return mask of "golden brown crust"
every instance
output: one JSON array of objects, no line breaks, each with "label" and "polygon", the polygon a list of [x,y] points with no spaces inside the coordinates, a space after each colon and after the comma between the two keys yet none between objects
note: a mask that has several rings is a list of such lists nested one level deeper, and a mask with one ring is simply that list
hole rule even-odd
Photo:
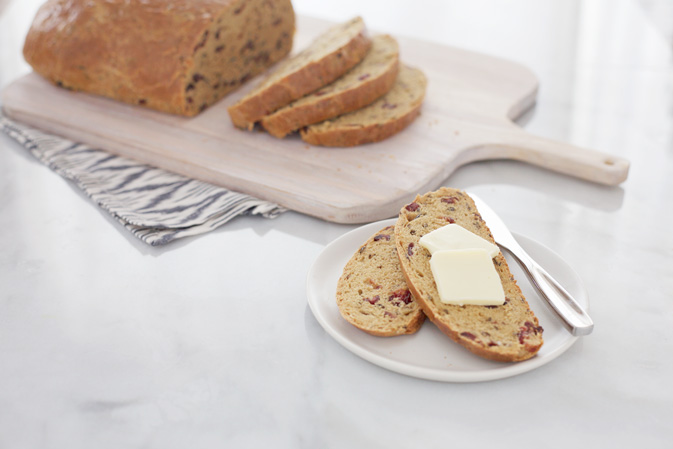
[{"label": "golden brown crust", "polygon": [[420,113],[421,105],[418,105],[403,116],[385,123],[351,128],[353,129],[333,129],[320,132],[309,130],[302,131],[301,136],[302,140],[310,144],[331,147],[349,147],[369,143],[379,142],[396,134],[404,129],[411,124]]},{"label": "golden brown crust", "polygon": [[[237,127],[245,129],[252,129],[255,123],[267,115],[299,98],[316,90],[332,82],[360,62],[365,56],[371,45],[371,41],[361,18],[356,18],[340,26],[328,30],[325,35],[333,34],[335,29],[346,29],[349,34],[349,39],[341,46],[334,48],[330,46],[323,49],[310,46],[296,56],[285,62],[272,73],[269,79],[265,80],[254,90],[228,109],[233,124]],[[324,43],[321,35],[315,42]],[[294,67],[295,63],[304,60],[298,67]],[[283,76],[277,75],[283,71]]]},{"label": "golden brown crust", "polygon": [[417,243],[422,236],[449,223],[456,223],[494,243],[491,233],[479,214],[475,205],[469,196],[460,190],[443,188],[418,197],[414,201],[401,209],[395,228],[397,252],[405,279],[410,289],[427,316],[439,329],[453,340],[479,356],[495,361],[510,362],[526,360],[535,355],[543,344],[542,329],[511,274],[506,261],[501,253],[494,258],[494,265],[501,279],[506,297],[506,303],[502,306],[459,306],[444,304],[440,302],[429,265],[430,253]]},{"label": "golden brown crust", "polygon": [[386,337],[415,333],[421,326],[425,319],[425,315],[409,291],[404,279],[396,253],[394,238],[394,226],[388,226],[373,235],[359,248],[346,265],[338,282],[336,295],[337,305],[343,318],[356,327],[372,335]]},{"label": "golden brown crust", "polygon": [[294,14],[290,0],[179,0],[172,2],[153,0],[143,2],[118,0],[48,0],[39,10],[25,41],[24,57],[34,70],[55,84],[69,89],[87,92],[175,114],[194,115],[289,53],[294,35]]},{"label": "golden brown crust", "polygon": [[309,126],[301,131],[301,139],[310,144],[334,147],[347,147],[381,141],[396,134],[411,124],[420,113],[426,87],[426,78],[420,70],[402,66],[399,71],[398,77],[392,89],[382,97],[370,105],[355,111],[324,122]]},{"label": "golden brown crust", "polygon": [[323,121],[361,108],[370,104],[390,90],[396,81],[399,65],[399,52],[397,42],[391,36],[383,35],[373,37],[371,50],[360,63],[344,75],[332,83],[307,96],[302,98],[275,112],[262,118],[261,122],[266,131],[275,137],[282,138],[289,133],[302,127]]}]

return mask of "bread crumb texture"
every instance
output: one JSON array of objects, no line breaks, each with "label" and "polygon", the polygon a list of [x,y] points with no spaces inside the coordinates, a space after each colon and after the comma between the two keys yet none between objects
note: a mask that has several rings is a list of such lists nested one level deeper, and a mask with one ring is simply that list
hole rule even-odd
[{"label": "bread crumb texture", "polygon": [[337,305],[342,316],[350,323],[369,334],[386,337],[414,333],[419,329],[426,317],[408,288],[397,257],[395,244],[394,227],[390,226],[379,231],[365,242],[352,257],[346,265],[337,285]]}]

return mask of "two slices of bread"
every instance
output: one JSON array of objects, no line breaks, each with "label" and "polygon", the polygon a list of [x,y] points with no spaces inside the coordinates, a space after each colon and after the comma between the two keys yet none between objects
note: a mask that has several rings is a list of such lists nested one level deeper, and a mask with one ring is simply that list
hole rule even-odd
[{"label": "two slices of bread", "polygon": [[267,115],[297,99],[330,83],[341,76],[364,58],[371,46],[371,40],[367,33],[364,22],[359,16],[347,22],[332,27],[312,42],[312,44],[296,55],[286,60],[252,91],[228,109],[232,121],[236,127],[251,129],[255,123]]},{"label": "two slices of bread", "polygon": [[[447,336],[475,354],[490,360],[506,362],[522,361],[533,357],[543,344],[542,331],[537,318],[531,310],[520,288],[510,271],[507,263],[501,252],[492,261],[501,280],[507,301],[502,306],[452,305],[445,304],[440,301],[430,266],[430,253],[418,243],[422,236],[449,223],[456,223],[488,241],[495,243],[487,225],[480,215],[473,201],[465,192],[456,189],[442,188],[436,191],[417,196],[414,201],[401,209],[394,230],[396,253],[391,264],[397,263],[409,290],[426,316]],[[364,271],[369,268],[365,265],[359,269]]]},{"label": "two slices of bread", "polygon": [[399,63],[399,51],[397,42],[392,36],[386,35],[372,37],[372,46],[360,63],[333,82],[262,118],[261,123],[264,129],[275,137],[281,138],[291,132],[306,126],[326,120],[367,106],[391,90],[397,78]]},{"label": "two slices of bread", "polygon": [[250,93],[228,109],[232,122],[239,128],[252,129],[257,122],[273,136],[280,138],[299,129],[302,140],[315,145],[346,147],[383,140],[402,130],[416,118],[425,95],[427,80],[420,71],[400,64],[398,43],[391,35],[368,36],[364,21],[358,17],[328,30],[300,53],[286,61]]}]

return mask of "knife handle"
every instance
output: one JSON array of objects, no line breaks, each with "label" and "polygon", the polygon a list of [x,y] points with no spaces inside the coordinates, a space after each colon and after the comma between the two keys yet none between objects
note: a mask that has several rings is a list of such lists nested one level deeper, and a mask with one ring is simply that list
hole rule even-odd
[{"label": "knife handle", "polygon": [[594,324],[592,320],[578,302],[545,270],[530,257],[523,249],[517,248],[516,251],[508,250],[520,264],[529,278],[535,285],[540,293],[552,307],[562,320],[573,336],[582,336],[590,334],[593,330]]}]

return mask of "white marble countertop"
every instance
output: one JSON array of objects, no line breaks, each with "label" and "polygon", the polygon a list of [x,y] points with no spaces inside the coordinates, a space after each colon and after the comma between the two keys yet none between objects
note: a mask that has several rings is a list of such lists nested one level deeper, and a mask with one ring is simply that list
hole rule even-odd
[{"label": "white marble countertop", "polygon": [[[155,249],[138,241],[76,189],[37,161],[7,136],[0,135],[0,448],[274,448],[545,447],[631,447],[670,448],[673,440],[673,358],[673,238],[668,225],[673,219],[673,70],[670,21],[660,19],[672,9],[668,2],[594,1],[462,1],[295,0],[297,12],[337,20],[361,13],[372,29],[436,41],[518,61],[535,71],[541,84],[537,105],[520,123],[533,133],[619,156],[631,161],[630,177],[618,187],[605,187],[512,161],[476,163],[460,168],[443,185],[471,189],[497,208],[514,231],[541,242],[562,256],[581,276],[588,292],[596,330],[549,364],[522,375],[489,382],[453,384],[416,379],[382,369],[349,352],[325,333],[308,308],[305,282],[308,268],[328,243],[356,226],[332,224],[289,211],[275,220],[241,217],[216,231]],[[39,1],[0,2],[0,88],[29,69],[21,57],[21,43]]]}]

